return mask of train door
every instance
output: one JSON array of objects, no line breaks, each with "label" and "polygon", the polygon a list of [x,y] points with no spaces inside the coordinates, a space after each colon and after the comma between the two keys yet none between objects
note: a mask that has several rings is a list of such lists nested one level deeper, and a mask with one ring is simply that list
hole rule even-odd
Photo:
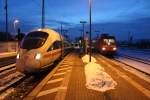
[{"label": "train door", "polygon": [[52,63],[54,61],[53,54],[54,46],[52,45],[50,45],[47,51],[48,60],[50,60],[48,62]]},{"label": "train door", "polygon": [[55,41],[53,44],[54,49],[53,52],[53,57],[55,60],[59,58],[61,55],[62,51],[60,50],[62,50],[61,46],[62,48],[61,43],[62,45],[61,41]]}]

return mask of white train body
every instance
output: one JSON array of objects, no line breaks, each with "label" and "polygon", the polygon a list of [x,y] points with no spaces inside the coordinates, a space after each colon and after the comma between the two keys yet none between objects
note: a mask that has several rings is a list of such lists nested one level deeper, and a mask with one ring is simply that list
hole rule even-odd
[{"label": "white train body", "polygon": [[54,31],[50,29],[38,29],[33,31],[28,34],[27,35],[23,40],[20,45],[20,48],[17,55],[16,66],[17,70],[23,73],[32,73],[37,72],[42,69],[43,69],[48,65],[52,64],[55,60],[59,59],[63,54],[64,52],[63,42],[63,37],[61,35]]}]

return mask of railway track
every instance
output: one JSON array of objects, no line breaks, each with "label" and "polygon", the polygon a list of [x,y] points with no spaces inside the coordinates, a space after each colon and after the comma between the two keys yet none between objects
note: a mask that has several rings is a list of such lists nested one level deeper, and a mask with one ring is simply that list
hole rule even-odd
[{"label": "railway track", "polygon": [[[150,54],[150,50],[145,50],[133,49],[129,49],[129,48],[126,50],[133,52],[135,52],[145,54]],[[122,49],[125,50],[127,49]]]},{"label": "railway track", "polygon": [[[141,65],[146,66],[150,66],[150,61],[148,60],[143,59],[130,56],[126,55],[122,54],[124,55],[120,55],[121,58],[128,60],[131,62],[135,62],[134,63],[136,62],[140,64],[139,66],[143,66]],[[114,59],[112,60],[114,60],[121,63],[134,69],[145,74],[150,76],[150,73],[148,71],[144,70],[143,69],[143,68],[136,67],[132,64],[127,62],[126,60],[126,62],[122,60],[118,59],[118,57]],[[135,63],[135,65],[136,65],[136,64]]]},{"label": "railway track", "polygon": [[16,59],[15,60],[15,56],[13,57],[1,58],[0,59],[0,68],[4,66],[5,66],[15,63]]},{"label": "railway track", "polygon": [[14,92],[15,89],[12,87],[15,87],[21,83],[26,79],[29,77],[27,76],[25,76],[25,75],[21,73],[16,71],[16,67],[15,69],[16,64],[14,63],[15,64],[11,64],[6,66],[0,67],[0,100],[6,99],[5,98],[6,96],[13,92]]},{"label": "railway track", "polygon": [[15,66],[16,64],[15,63],[13,64],[1,67],[0,70],[0,93],[1,93],[10,87],[15,84],[19,81],[25,77],[26,76],[22,74],[18,72],[17,73]]},{"label": "railway track", "polygon": [[16,64],[9,64],[11,65],[4,66],[0,68],[0,73],[5,72],[5,71],[10,69],[15,68]]},{"label": "railway track", "polygon": [[[15,65],[15,63],[16,59],[13,57],[9,57],[7,58],[1,58],[0,61],[0,76],[2,76],[2,74],[8,73],[10,69],[11,72],[11,70],[15,70],[16,63]],[[0,78],[1,78],[2,77],[0,77]]]},{"label": "railway track", "polygon": [[108,62],[115,66],[120,66],[116,68],[120,68],[119,67],[121,68],[125,71],[129,72],[142,79],[143,79],[149,83],[150,83],[150,74],[149,73],[139,69],[133,66],[123,62],[115,59],[111,59],[103,56],[101,55],[96,56],[99,57],[103,58]]},{"label": "railway track", "polygon": [[0,69],[0,100],[7,99],[5,100],[16,99],[14,100],[18,99],[19,100],[23,98],[23,96],[24,96],[39,82],[46,74],[36,76],[26,75],[23,74],[19,72],[17,72],[15,66],[17,64],[12,64],[10,65],[4,66],[1,68]]},{"label": "railway track", "polygon": [[148,60],[144,59],[131,56],[123,54],[119,54],[119,56],[132,60],[140,62],[145,64],[150,65],[150,60]]},{"label": "railway track", "polygon": [[[115,72],[118,74],[117,80],[120,77],[127,81],[133,86],[144,94],[148,96],[149,98],[149,92],[150,94],[149,88],[150,90],[149,86],[150,80],[150,75],[145,74],[140,72],[136,70],[131,70],[131,68],[130,67],[120,63],[119,62],[109,58],[105,57],[101,55],[95,55],[96,59],[97,59],[101,62],[100,64],[104,65],[105,70],[108,70],[106,71],[112,73],[113,76]],[[129,67],[129,71],[128,69]],[[148,92],[145,92],[146,91]]]},{"label": "railway track", "polygon": [[[137,68],[127,63],[125,63],[122,61],[121,61],[114,59],[111,58],[111,59],[101,55],[96,56],[102,58],[103,58],[108,62],[114,66],[120,66],[118,67],[117,68],[121,67],[119,68],[121,68],[125,71],[126,71],[133,74],[138,77],[145,80],[146,82],[150,83],[150,74],[147,72]],[[143,62],[142,64],[144,64]],[[148,64],[147,66],[149,66]]]},{"label": "railway track", "polygon": [[0,69],[0,100],[2,99],[7,100],[18,100],[22,99],[37,85],[51,70],[56,66],[57,66],[58,63],[54,63],[54,65],[51,65],[50,69],[43,72],[41,72],[35,75],[29,75],[31,76],[27,75],[27,76],[16,71],[15,64],[10,64],[12,65],[5,66]]},{"label": "railway track", "polygon": [[25,78],[25,75],[22,74],[18,72],[15,72],[10,74],[6,76],[4,76],[4,77],[0,79],[0,93],[4,92],[6,90],[10,87],[17,84],[19,82]]}]

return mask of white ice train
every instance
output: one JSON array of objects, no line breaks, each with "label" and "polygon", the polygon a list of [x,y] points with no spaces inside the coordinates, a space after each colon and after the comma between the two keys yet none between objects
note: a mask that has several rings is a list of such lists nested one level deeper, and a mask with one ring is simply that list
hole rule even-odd
[{"label": "white ice train", "polygon": [[27,73],[34,73],[46,68],[47,67],[62,56],[64,53],[63,37],[58,33],[50,29],[39,29],[37,30],[31,31],[30,33],[26,35],[22,42],[21,42],[19,50],[17,54],[16,67],[16,68],[18,71],[26,74]]}]

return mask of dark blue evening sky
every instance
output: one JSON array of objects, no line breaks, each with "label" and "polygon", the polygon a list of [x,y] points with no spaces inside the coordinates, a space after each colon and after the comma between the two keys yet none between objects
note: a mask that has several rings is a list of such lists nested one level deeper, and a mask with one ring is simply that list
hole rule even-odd
[{"label": "dark blue evening sky", "polygon": [[[134,40],[135,39],[140,39],[145,38],[150,39],[150,0],[91,0],[93,1],[92,8],[92,27],[93,31],[92,35],[94,36],[99,33],[94,31],[99,31],[100,33],[105,32],[109,33],[116,36],[118,40],[126,40],[129,32],[132,32]],[[68,34],[72,37],[75,37],[81,35],[80,28],[81,30],[80,20],[84,20],[88,22],[89,19],[89,0],[45,0],[46,16],[46,27],[52,28],[57,30],[60,29],[60,25],[61,21],[63,24],[63,28],[68,30]],[[14,33],[13,25],[13,21],[16,19],[20,20],[19,26],[23,32],[27,32],[35,28],[40,28],[41,24],[41,1],[43,0],[8,0],[8,4],[9,24],[9,31],[13,33]],[[5,31],[5,12],[4,7],[5,3],[3,2],[6,0],[0,0],[0,31]],[[88,23],[87,22],[86,28],[85,26],[87,32],[88,30]]]}]

